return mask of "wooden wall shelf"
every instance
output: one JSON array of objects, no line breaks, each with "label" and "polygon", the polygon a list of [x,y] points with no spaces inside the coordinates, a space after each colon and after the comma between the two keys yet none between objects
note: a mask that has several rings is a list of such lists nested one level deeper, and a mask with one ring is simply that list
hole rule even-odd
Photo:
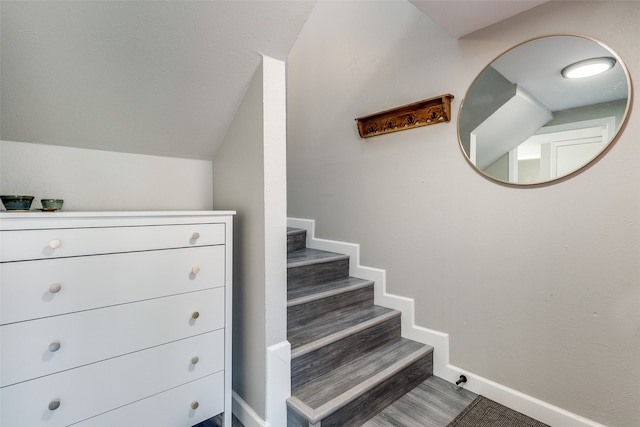
[{"label": "wooden wall shelf", "polygon": [[451,118],[451,109],[450,104],[454,96],[450,94],[445,94],[440,96],[424,100],[365,116],[361,117],[355,118],[360,136],[364,138],[440,123],[449,122]]}]

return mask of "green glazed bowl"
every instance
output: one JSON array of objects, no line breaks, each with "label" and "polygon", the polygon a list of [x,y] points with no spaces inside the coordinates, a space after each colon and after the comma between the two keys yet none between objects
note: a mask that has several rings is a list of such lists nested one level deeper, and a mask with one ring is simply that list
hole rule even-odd
[{"label": "green glazed bowl", "polygon": [[30,209],[34,196],[14,195],[1,195],[0,198],[4,206],[7,211],[27,211]]},{"label": "green glazed bowl", "polygon": [[61,209],[63,204],[63,200],[61,199],[41,199],[43,210],[48,211],[53,211]]}]

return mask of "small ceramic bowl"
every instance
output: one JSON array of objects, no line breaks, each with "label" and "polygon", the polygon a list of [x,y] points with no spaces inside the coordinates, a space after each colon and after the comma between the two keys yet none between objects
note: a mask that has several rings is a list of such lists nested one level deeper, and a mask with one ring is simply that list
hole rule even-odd
[{"label": "small ceramic bowl", "polygon": [[27,211],[30,209],[34,196],[14,195],[1,195],[0,198],[4,206],[7,211]]},{"label": "small ceramic bowl", "polygon": [[41,203],[44,211],[53,211],[61,209],[61,208],[63,204],[63,200],[61,199],[41,199]]}]

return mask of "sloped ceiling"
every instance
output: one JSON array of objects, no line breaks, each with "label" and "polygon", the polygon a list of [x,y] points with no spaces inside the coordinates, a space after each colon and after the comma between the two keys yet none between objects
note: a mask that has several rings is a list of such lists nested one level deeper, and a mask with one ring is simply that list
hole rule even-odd
[{"label": "sloped ceiling", "polygon": [[[281,60],[286,59],[315,4],[312,0],[158,1],[19,1],[1,0],[0,5],[0,139],[123,152],[210,160],[215,156],[263,54]],[[543,2],[539,1],[444,1],[410,0],[424,13],[453,36],[458,37],[521,12]]]},{"label": "sloped ceiling", "polygon": [[0,139],[8,140],[187,158],[212,159],[261,60],[261,54],[281,60],[285,60],[315,3],[311,1],[4,1],[0,2],[1,30],[1,108]]},{"label": "sloped ceiling", "polygon": [[415,6],[455,38],[459,38],[496,23],[521,13],[548,1],[547,0],[430,0],[408,0]]}]

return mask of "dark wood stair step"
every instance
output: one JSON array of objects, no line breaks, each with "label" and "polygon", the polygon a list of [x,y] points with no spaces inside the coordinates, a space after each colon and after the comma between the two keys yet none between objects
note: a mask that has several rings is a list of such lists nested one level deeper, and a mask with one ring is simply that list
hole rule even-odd
[{"label": "dark wood stair step", "polygon": [[288,293],[289,299],[287,305],[287,315],[288,329],[299,327],[325,315],[329,312],[336,313],[374,305],[374,285],[373,281],[350,277],[323,283],[312,286],[294,289]]},{"label": "dark wood stair step", "polygon": [[334,369],[315,379],[292,389],[292,395],[288,400],[290,425],[308,426],[316,423],[320,426],[333,425],[359,425],[433,374],[432,347],[402,338],[394,342],[384,345]]},{"label": "dark wood stair step", "polygon": [[401,330],[401,323],[400,312],[377,306],[371,306],[340,313],[331,313],[324,317],[310,322],[311,327],[307,326],[290,333],[290,341],[292,345],[291,360],[291,386],[294,387],[312,380],[340,365],[348,362],[391,342],[396,341],[400,338]]},{"label": "dark wood stair step", "polygon": [[373,306],[337,313],[331,312],[304,325],[289,329],[288,334],[288,339],[291,345],[292,353],[292,359],[301,354],[307,353],[316,349],[327,343],[336,341],[340,339],[372,326],[386,321],[393,318],[400,317],[401,313],[399,311],[379,306]]},{"label": "dark wood stair step", "polygon": [[349,273],[349,256],[342,254],[308,248],[295,251],[287,254],[287,286],[289,290],[348,277]]},{"label": "dark wood stair step", "polygon": [[288,306],[293,306],[306,303],[311,301],[320,299],[361,288],[373,285],[374,281],[349,276],[348,277],[321,283],[309,288],[294,289],[288,292]]},{"label": "dark wood stair step", "polygon": [[311,248],[304,248],[287,254],[287,267],[292,268],[316,264],[320,264],[340,260],[349,259],[348,255]]},{"label": "dark wood stair step", "polygon": [[288,253],[296,251],[302,249],[306,247],[306,231],[307,230],[289,227],[287,229],[287,251]]}]

